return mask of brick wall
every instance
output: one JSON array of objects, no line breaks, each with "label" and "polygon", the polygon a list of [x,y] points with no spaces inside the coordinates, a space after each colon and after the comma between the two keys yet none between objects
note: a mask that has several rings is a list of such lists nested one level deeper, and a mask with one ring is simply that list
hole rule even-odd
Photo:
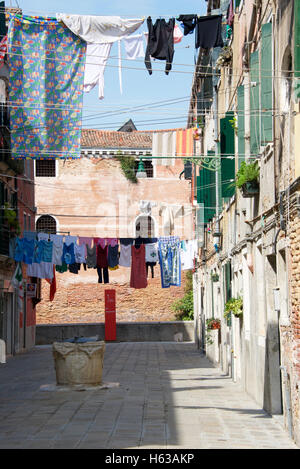
[{"label": "brick wall", "polygon": [[37,305],[37,324],[81,323],[104,322],[104,289],[116,289],[117,321],[130,321],[134,322],[145,321],[170,321],[175,319],[171,304],[177,299],[184,295],[185,274],[182,275],[182,286],[162,289],[160,277],[159,266],[154,267],[154,278],[152,279],[149,270],[148,285],[147,289],[133,289],[129,287],[129,281],[130,269],[121,267],[117,270],[110,273],[110,284],[98,284],[97,270],[91,269],[84,271],[82,267],[78,275],[69,273],[56,274],[57,290],[53,303],[49,301],[49,285],[46,281],[42,280],[42,302]]}]

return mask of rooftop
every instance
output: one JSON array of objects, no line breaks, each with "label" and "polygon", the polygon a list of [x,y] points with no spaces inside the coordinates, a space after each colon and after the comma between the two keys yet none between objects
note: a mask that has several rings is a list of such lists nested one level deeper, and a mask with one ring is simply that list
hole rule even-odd
[{"label": "rooftop", "polygon": [[139,131],[126,132],[118,131],[112,131],[92,129],[84,129],[83,127],[81,135],[81,148],[106,148],[115,149],[119,148],[138,149],[152,149],[152,134],[155,132],[166,132],[180,130],[184,129],[165,129],[161,130]]}]

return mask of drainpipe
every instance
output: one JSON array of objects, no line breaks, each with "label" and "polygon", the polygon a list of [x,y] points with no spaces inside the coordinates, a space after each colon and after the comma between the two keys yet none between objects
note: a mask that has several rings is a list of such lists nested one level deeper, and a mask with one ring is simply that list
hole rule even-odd
[{"label": "drainpipe", "polygon": [[285,388],[286,411],[288,427],[289,434],[291,438],[293,438],[292,421],[291,403],[290,394],[290,388],[288,383],[289,383],[287,371],[285,366],[280,366],[281,371],[283,372]]}]

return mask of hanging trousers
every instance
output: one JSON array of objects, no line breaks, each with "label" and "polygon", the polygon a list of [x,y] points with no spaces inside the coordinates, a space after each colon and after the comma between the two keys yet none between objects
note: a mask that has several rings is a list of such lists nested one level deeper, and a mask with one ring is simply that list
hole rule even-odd
[{"label": "hanging trousers", "polygon": [[[103,276],[103,283],[109,283],[109,276],[108,267],[100,268],[102,267],[97,267],[98,279],[98,283],[102,283],[102,278]],[[102,271],[103,271],[103,275],[102,276]]]}]

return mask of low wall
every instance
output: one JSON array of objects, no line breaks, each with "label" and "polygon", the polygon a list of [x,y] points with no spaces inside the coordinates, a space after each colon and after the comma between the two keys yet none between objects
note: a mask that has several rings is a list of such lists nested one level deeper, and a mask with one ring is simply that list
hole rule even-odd
[{"label": "low wall", "polygon": [[[194,321],[176,321],[172,322],[127,322],[117,323],[116,330],[116,342],[132,342],[155,341],[181,341],[185,342],[190,341],[194,341]],[[57,341],[61,341],[75,337],[94,337],[98,335],[100,340],[104,340],[105,334],[105,323],[88,323],[84,324],[66,324],[50,325],[48,324],[36,326],[36,345],[47,345]]]}]

